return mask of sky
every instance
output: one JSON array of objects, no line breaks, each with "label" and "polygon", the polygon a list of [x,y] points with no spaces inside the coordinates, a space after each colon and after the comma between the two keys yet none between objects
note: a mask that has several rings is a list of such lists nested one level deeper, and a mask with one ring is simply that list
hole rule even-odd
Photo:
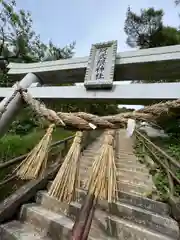
[{"label": "sky", "polygon": [[32,15],[34,30],[35,28],[36,33],[40,34],[42,41],[47,43],[50,39],[57,45],[61,47],[76,41],[75,57],[88,56],[92,44],[107,41],[118,40],[118,51],[126,51],[133,50],[126,45],[126,36],[124,32],[124,24],[127,8],[129,5],[133,11],[138,13],[141,8],[153,7],[156,9],[164,9],[164,24],[177,27],[180,25],[180,19],[178,16],[178,10],[180,13],[180,7],[175,7],[174,0],[128,0],[124,1],[120,0],[53,0],[16,0],[18,8],[22,8],[30,11]]},{"label": "sky", "polygon": [[17,0],[17,4],[18,8],[22,8],[28,10],[32,13],[32,17],[34,24],[34,28],[40,35],[42,40],[46,42],[51,39],[58,45],[62,47],[69,43],[76,41],[76,56],[88,56],[90,50],[91,44],[105,41],[118,40],[118,50],[123,51],[130,50],[126,44],[126,36],[124,32],[124,24],[127,8],[129,5],[134,12],[139,12],[141,8],[155,7],[153,8],[158,9],[163,8],[165,13],[164,20],[165,24],[177,27],[180,25],[180,20],[178,16],[178,11],[180,7],[175,7],[174,0],[128,0],[124,1],[118,0],[53,0]]}]

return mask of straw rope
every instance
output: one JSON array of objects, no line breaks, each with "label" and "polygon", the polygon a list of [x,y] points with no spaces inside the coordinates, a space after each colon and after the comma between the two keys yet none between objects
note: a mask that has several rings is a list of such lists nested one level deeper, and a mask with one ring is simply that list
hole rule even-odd
[{"label": "straw rope", "polygon": [[141,121],[146,121],[150,123],[156,123],[162,116],[165,117],[169,116],[171,114],[171,110],[178,109],[180,108],[180,99],[172,101],[161,102],[150,106],[146,106],[142,109],[131,112],[117,114],[112,116],[104,116],[102,117],[95,115],[83,112],[68,113],[66,112],[56,112],[52,109],[48,109],[43,103],[37,100],[32,98],[32,96],[28,93],[27,89],[23,89],[18,85],[17,89],[4,105],[2,111],[0,108],[0,117],[5,110],[12,99],[16,96],[18,91],[21,95],[23,100],[31,107],[34,112],[42,118],[47,120],[52,123],[56,124],[58,126],[66,128],[84,130],[91,130],[96,128],[109,129],[114,129],[122,127],[125,127],[129,118]]},{"label": "straw rope", "polygon": [[40,117],[44,118],[57,125],[65,126],[65,124],[62,120],[57,114],[56,112],[50,109],[46,108],[46,106],[42,103],[41,103],[37,100],[32,98],[30,94],[26,91],[27,92],[23,91],[22,90],[21,94],[23,98],[23,99]]},{"label": "straw rope", "polygon": [[47,108],[43,103],[41,103],[37,100],[33,99],[29,93],[24,91],[21,91],[22,96],[26,103],[31,106],[34,111],[40,116],[62,127],[67,128],[72,128],[82,130],[91,130],[95,128],[95,127],[105,129],[114,129],[122,127],[126,127],[127,121],[129,118],[141,121],[146,121],[150,123],[155,123],[163,116],[169,116],[172,109],[176,109],[180,108],[180,99],[172,101],[162,102],[149,106],[143,108],[132,112],[122,113],[110,116],[104,116],[102,117],[95,115],[83,112],[68,113],[64,112],[56,112],[52,110]]}]

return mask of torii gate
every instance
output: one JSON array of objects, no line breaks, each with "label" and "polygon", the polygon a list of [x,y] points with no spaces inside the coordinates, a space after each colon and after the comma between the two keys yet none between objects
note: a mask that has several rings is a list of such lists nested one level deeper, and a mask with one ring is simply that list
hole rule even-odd
[{"label": "torii gate", "polygon": [[[10,63],[8,66],[9,70],[8,74],[12,77],[14,81],[18,81],[22,79],[19,83],[23,88],[27,88],[33,98],[48,99],[62,99],[70,100],[74,99],[91,100],[106,100],[124,104],[137,104],[144,105],[164,100],[172,100],[180,98],[180,83],[155,83],[141,84],[117,85],[115,81],[148,80],[159,80],[163,79],[174,80],[180,78],[180,71],[179,67],[180,61],[180,45],[171,46],[124,52],[117,54],[117,41],[111,41],[92,45],[89,57],[76,58],[53,61],[34,63]],[[0,119],[0,135],[4,134],[21,106],[21,99],[18,93],[12,102],[8,106],[5,112]],[[14,87],[10,88],[0,88],[0,97],[5,98],[0,104],[0,110],[5,102],[14,92]],[[57,86],[58,84],[69,83],[78,83],[83,81],[85,86]]]}]

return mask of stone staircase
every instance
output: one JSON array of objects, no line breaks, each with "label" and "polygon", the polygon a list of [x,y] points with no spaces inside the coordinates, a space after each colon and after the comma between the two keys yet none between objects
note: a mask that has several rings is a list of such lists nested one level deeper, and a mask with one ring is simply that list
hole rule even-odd
[{"label": "stone staircase", "polygon": [[[154,187],[152,180],[145,166],[140,163],[133,153],[132,139],[127,139],[124,130],[118,130],[116,138],[118,147],[116,153],[116,164],[118,172],[118,189],[119,201],[113,204],[110,209],[106,201],[99,201],[92,224],[89,239],[110,239],[127,240],[162,240],[179,239],[179,230],[178,225],[169,215],[169,208],[166,204],[149,199],[144,197],[145,193],[152,191]],[[36,203],[24,204],[21,208],[19,215],[17,219],[0,226],[0,240],[53,240],[68,239],[74,223],[75,217],[78,213],[86,193],[84,189],[77,189],[80,196],[79,202],[73,202],[68,206],[49,196],[46,190],[37,192]],[[81,168],[80,170],[82,186],[89,175],[88,169],[91,167],[93,159],[95,155],[102,143],[102,135],[97,140],[90,145],[83,153],[81,159]],[[48,189],[51,183],[51,181],[47,187]]]}]

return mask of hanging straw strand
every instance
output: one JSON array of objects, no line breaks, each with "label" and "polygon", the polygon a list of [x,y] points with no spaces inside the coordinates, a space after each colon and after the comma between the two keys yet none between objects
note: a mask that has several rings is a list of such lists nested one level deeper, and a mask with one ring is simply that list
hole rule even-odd
[{"label": "hanging straw strand", "polygon": [[50,188],[48,192],[49,195],[54,197],[61,201],[63,201],[69,203],[73,200],[75,200],[76,194],[75,195],[75,190],[80,187],[79,174],[79,162],[81,151],[81,143],[83,135],[83,133],[81,132],[77,132],[71,147],[69,150],[68,154],[66,155],[65,159]]},{"label": "hanging straw strand", "polygon": [[99,197],[103,199],[107,199],[109,201],[107,202],[112,202],[117,197],[116,194],[116,185],[117,187],[116,178],[116,169],[114,155],[114,151],[113,146],[114,136],[115,132],[111,130],[112,131],[106,131],[104,135],[104,141],[102,146],[100,150],[100,155],[96,157],[91,169],[91,174],[90,178],[87,183],[86,187],[88,190],[89,194],[95,194],[95,197]]},{"label": "hanging straw strand", "polygon": [[42,176],[45,170],[47,165],[48,155],[49,150],[52,138],[52,133],[54,129],[55,125],[56,124],[51,124],[48,129],[46,133],[39,143],[37,144],[27,156],[25,160],[13,171],[17,173],[15,174],[22,179],[34,179],[40,177],[38,176]]}]

